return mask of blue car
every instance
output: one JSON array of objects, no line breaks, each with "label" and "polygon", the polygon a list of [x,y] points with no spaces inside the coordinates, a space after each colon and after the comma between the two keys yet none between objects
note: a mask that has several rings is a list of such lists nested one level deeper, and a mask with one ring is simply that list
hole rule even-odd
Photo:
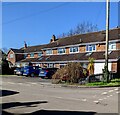
[{"label": "blue car", "polygon": [[23,72],[24,68],[22,67],[18,67],[20,68],[16,68],[14,71],[14,74],[17,75],[23,75]]},{"label": "blue car", "polygon": [[23,75],[26,76],[31,76],[32,77],[40,75],[39,74],[39,70],[40,72],[39,66],[27,66],[25,67],[24,68]]},{"label": "blue car", "polygon": [[51,79],[53,74],[57,71],[57,68],[40,68],[39,71],[40,69],[39,74],[39,76],[42,78],[46,78]]}]

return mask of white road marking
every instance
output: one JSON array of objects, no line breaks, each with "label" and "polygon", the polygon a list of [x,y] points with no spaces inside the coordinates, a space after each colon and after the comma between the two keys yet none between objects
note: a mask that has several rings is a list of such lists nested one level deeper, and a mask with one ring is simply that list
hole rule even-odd
[{"label": "white road marking", "polygon": [[100,102],[98,101],[92,101],[95,102],[96,104]]},{"label": "white road marking", "polygon": [[24,84],[24,86],[32,86],[29,84]]},{"label": "white road marking", "polygon": [[6,82],[10,84],[14,84],[16,83],[10,82]]},{"label": "white road marking", "polygon": [[104,99],[99,99],[100,101]]},{"label": "white road marking", "polygon": [[63,97],[57,97],[55,98],[60,98],[61,99]]},{"label": "white road marking", "polygon": [[112,96],[114,95],[109,95]]},{"label": "white road marking", "polygon": [[117,94],[120,93],[120,92],[116,92]]},{"label": "white road marking", "polygon": [[117,88],[113,90],[117,91],[120,89]]},{"label": "white road marking", "polygon": [[23,83],[18,83],[19,85],[23,85]]},{"label": "white road marking", "polygon": [[32,83],[30,84],[36,85],[38,83]]},{"label": "white road marking", "polygon": [[51,97],[59,99],[64,99],[71,100],[80,101],[84,101],[84,102],[88,100],[86,99],[84,99],[80,100],[82,99],[72,98],[67,98],[56,96],[49,96]]},{"label": "white road marking", "polygon": [[113,90],[109,90],[111,91],[107,91],[109,92],[113,92]]},{"label": "white road marking", "polygon": [[87,99],[82,99],[82,101],[87,101]]},{"label": "white road marking", "polygon": [[102,95],[106,95],[107,93],[108,92],[103,92]]}]

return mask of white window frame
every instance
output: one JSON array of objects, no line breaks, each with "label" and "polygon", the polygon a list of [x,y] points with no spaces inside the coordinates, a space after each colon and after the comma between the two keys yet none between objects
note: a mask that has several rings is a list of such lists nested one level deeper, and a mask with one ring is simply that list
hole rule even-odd
[{"label": "white window frame", "polygon": [[[66,49],[67,48],[58,48],[57,50],[57,54],[66,54]],[[65,50],[65,52],[61,53],[59,53],[59,51],[60,49]]]},{"label": "white window frame", "polygon": [[[109,50],[116,50],[116,44],[115,42],[109,42]],[[113,48],[114,46],[115,48]]]},{"label": "white window frame", "polygon": [[[34,53],[31,53],[30,54],[30,58],[34,58]],[[33,54],[33,56],[31,56],[31,54]]]},{"label": "white window frame", "polygon": [[[69,53],[74,53],[78,53],[79,52],[79,46],[74,46],[74,47],[70,47],[69,49]],[[75,51],[73,51],[75,47],[76,49],[77,47],[78,51],[73,52]],[[72,48],[72,52],[71,52],[71,48]]]},{"label": "white window frame", "polygon": [[[53,54],[53,50],[51,49],[47,49],[49,50],[46,50],[46,55],[52,55]],[[50,52],[48,53],[47,51],[51,51],[51,54]]]},{"label": "white window frame", "polygon": [[10,54],[9,58],[14,58],[14,54]]},{"label": "white window frame", "polygon": [[61,68],[67,65],[68,64],[62,63],[59,64],[60,68]]},{"label": "white window frame", "polygon": [[54,68],[54,64],[53,63],[49,63],[47,67],[50,68]]},{"label": "white window frame", "polygon": [[[42,52],[38,52],[38,57],[40,57],[44,54]],[[40,54],[42,55],[39,55]]]},{"label": "white window frame", "polygon": [[[94,44],[90,45],[86,45],[86,52],[87,52],[91,52],[96,51],[96,45]],[[92,47],[92,51],[90,51],[90,47]],[[95,49],[93,49],[93,46],[95,46]],[[87,51],[87,47],[88,47],[88,51]]]}]

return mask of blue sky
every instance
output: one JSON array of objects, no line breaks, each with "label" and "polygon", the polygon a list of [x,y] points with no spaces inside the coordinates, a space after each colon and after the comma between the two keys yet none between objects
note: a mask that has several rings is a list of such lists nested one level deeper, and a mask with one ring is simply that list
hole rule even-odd
[{"label": "blue sky", "polygon": [[[58,36],[64,32],[68,32],[70,29],[75,27],[78,23],[87,22],[91,22],[91,23],[96,25],[97,24],[99,30],[104,30],[105,28],[106,3],[104,2],[3,2],[2,5],[2,24],[0,24],[1,27],[2,25],[2,47],[7,49],[12,48],[20,48],[24,46],[24,40],[30,46],[44,44],[49,43],[50,40],[52,35],[54,34]],[[118,3],[116,2],[111,2],[110,17],[110,28],[114,28],[119,25],[118,24]]]}]

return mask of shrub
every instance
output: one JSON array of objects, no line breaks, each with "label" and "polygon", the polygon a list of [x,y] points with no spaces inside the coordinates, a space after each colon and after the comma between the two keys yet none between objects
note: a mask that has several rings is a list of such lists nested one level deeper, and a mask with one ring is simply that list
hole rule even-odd
[{"label": "shrub", "polygon": [[85,77],[85,73],[87,72],[83,72],[83,68],[80,63],[76,62],[73,62],[69,63],[65,66],[60,69],[57,70],[57,71],[52,77],[54,84],[55,82],[59,83],[63,81],[73,83],[78,83],[80,78],[81,78]]}]

